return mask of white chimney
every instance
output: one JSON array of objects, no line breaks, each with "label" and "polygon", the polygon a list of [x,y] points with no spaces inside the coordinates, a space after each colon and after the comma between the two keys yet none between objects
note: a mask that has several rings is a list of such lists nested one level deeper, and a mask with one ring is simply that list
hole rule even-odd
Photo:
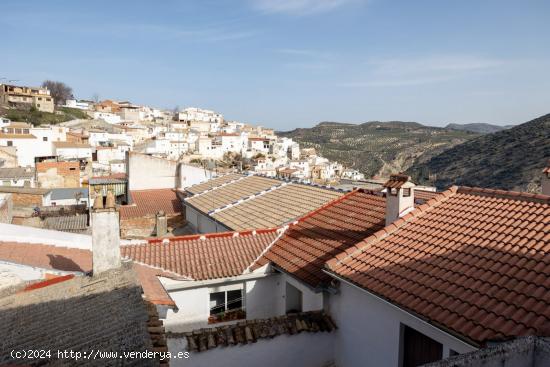
[{"label": "white chimney", "polygon": [[115,206],[115,201],[113,193],[110,190],[107,195],[105,208],[103,205],[103,198],[100,194],[96,196],[92,210],[92,246],[93,276],[111,269],[117,268],[121,267],[120,244],[119,219],[119,214]]},{"label": "white chimney", "polygon": [[414,190],[415,184],[411,182],[409,176],[402,174],[395,174],[390,176],[390,179],[383,185],[386,189],[386,226],[390,224],[400,217],[407,213],[414,208]]},{"label": "white chimney", "polygon": [[550,195],[550,160],[548,160],[546,167],[543,171],[541,182],[542,190],[541,190],[543,195]]}]

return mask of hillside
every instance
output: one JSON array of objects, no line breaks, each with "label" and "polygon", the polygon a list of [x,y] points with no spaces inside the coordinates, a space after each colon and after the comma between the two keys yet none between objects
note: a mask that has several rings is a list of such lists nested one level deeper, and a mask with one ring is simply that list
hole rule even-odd
[{"label": "hillside", "polygon": [[[536,191],[539,185],[541,172],[550,156],[550,114],[503,131],[481,136],[456,146],[433,157],[429,161],[416,163],[408,171],[416,181],[422,183],[431,182],[441,188],[447,187],[452,184],[518,190]],[[428,180],[429,174],[433,180]]]},{"label": "hillside", "polygon": [[477,123],[461,124],[451,123],[444,128],[456,130],[467,131],[482,134],[487,134],[496,132],[504,130],[513,127],[512,125],[508,125],[504,126],[490,124],[484,123]]},{"label": "hillside", "polygon": [[453,146],[479,135],[470,132],[425,126],[415,122],[402,122],[398,121],[384,122],[373,121],[360,124],[352,124],[332,122],[323,122],[312,128],[301,128],[286,132],[280,132],[276,134],[292,138],[299,142],[303,148],[314,147],[323,157],[343,163],[348,167],[354,168],[364,173],[369,177],[376,175],[387,175],[394,172],[405,170],[416,161],[426,161],[433,156]]},{"label": "hillside", "polygon": [[6,109],[4,108],[0,109],[0,116],[6,117],[12,121],[23,122],[28,122],[35,126],[46,124],[57,124],[76,119],[89,119],[90,117],[83,111],[78,109],[65,107],[56,107],[56,113],[43,112],[39,111],[34,108],[28,109]]}]

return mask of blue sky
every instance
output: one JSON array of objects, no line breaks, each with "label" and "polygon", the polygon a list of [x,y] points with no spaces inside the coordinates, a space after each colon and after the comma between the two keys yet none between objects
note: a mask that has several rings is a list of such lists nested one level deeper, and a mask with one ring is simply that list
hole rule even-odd
[{"label": "blue sky", "polygon": [[315,125],[319,121],[363,122],[373,120],[406,120],[441,126],[447,123],[486,122],[500,124],[519,123],[550,112],[550,1],[428,0],[285,0],[117,1],[53,1],[4,1],[0,15],[2,34],[0,78],[17,79],[25,84],[38,85],[45,79],[61,80],[72,86],[77,97],[90,98],[95,92],[102,98],[120,99],[166,108],[197,106],[220,111],[228,118],[284,130]]}]

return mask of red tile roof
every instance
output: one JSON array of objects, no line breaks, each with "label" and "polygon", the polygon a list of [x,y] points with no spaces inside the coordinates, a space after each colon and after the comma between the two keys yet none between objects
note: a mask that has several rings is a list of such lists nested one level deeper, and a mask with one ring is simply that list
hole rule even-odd
[{"label": "red tile roof", "polygon": [[202,235],[193,235],[170,238],[168,243],[164,243],[160,240],[149,240],[147,244],[127,245],[121,247],[121,254],[137,262],[161,269],[194,280],[203,280],[237,276],[243,274],[246,270],[277,237],[279,233],[277,229],[264,229],[266,230],[235,232],[217,233]]},{"label": "red tile roof", "polygon": [[431,199],[437,195],[441,192],[423,190],[414,188],[414,196],[415,200],[417,199],[426,201]]},{"label": "red tile roof", "polygon": [[[4,261],[14,263],[45,269],[80,272],[87,273],[92,271],[92,253],[88,250],[55,246],[51,245],[8,242],[0,242],[0,261]],[[173,274],[164,271],[140,264],[134,263],[134,267],[144,292],[145,298],[152,303],[172,306],[176,306],[174,302],[170,297],[156,276],[161,276],[173,278]]]},{"label": "red tile roof", "polygon": [[322,271],[326,261],[356,244],[366,237],[384,227],[385,221],[385,198],[378,194],[361,190],[356,190],[337,199],[301,218],[296,224],[292,224],[284,234],[269,250],[265,255],[256,262],[253,268],[257,268],[271,262],[281,269],[287,272],[315,288],[322,286],[331,278]]},{"label": "red tile roof", "polygon": [[181,200],[178,196],[177,191],[172,189],[153,189],[149,190],[134,190],[130,191],[131,196],[133,201],[132,205],[120,206],[120,218],[125,219],[149,216],[153,216],[162,210],[169,216],[182,214],[183,210]]},{"label": "red tile roof", "polygon": [[328,271],[377,295],[475,344],[529,334],[550,334],[550,196],[484,189],[460,188],[453,187],[338,256],[327,264]]},{"label": "red tile roof", "polygon": [[402,174],[395,174],[391,175],[389,180],[385,183],[384,183],[383,187],[390,188],[399,188],[404,185],[404,184],[410,180],[410,177],[406,175]]}]

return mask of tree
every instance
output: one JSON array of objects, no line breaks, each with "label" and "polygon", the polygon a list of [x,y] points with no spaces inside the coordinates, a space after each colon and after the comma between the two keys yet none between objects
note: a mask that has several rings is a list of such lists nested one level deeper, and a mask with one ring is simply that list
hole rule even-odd
[{"label": "tree", "polygon": [[94,93],[92,97],[92,101],[96,103],[98,103],[100,99],[100,97],[98,93]]},{"label": "tree", "polygon": [[62,82],[49,80],[47,80],[42,83],[42,87],[44,87],[50,90],[50,95],[54,98],[54,102],[58,105],[64,105],[67,99],[70,99],[72,96],[72,88]]}]

